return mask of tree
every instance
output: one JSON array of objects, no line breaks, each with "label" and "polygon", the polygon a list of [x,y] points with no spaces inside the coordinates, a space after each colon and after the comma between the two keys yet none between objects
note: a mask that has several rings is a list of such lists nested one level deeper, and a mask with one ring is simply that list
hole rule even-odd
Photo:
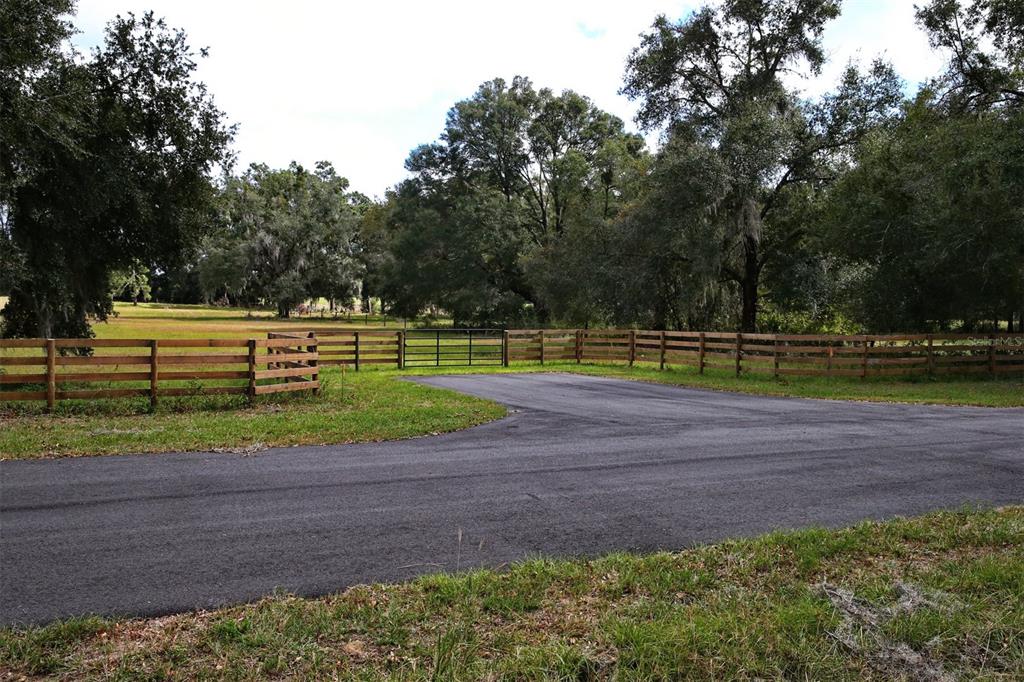
[{"label": "tree", "polygon": [[1019,201],[1024,189],[1024,112],[1021,27],[1024,23],[1022,5],[1000,0],[977,0],[966,5],[946,0],[934,0],[917,14],[933,45],[948,52],[949,60],[944,73],[924,88],[906,108],[898,124],[872,133],[856,149],[856,166],[831,191],[825,221],[826,247],[859,270],[860,276],[851,288],[851,312],[875,328],[893,330],[962,328],[972,330],[989,320],[995,328],[1003,318],[1013,332],[1015,314],[1021,318],[1019,328],[1024,330],[1024,212]]},{"label": "tree", "polygon": [[459,324],[484,325],[525,320],[524,307],[534,293],[528,290],[518,259],[526,238],[517,204],[508,202],[500,192],[481,190],[456,194],[424,188],[418,179],[409,179],[389,193],[386,211],[388,257],[381,268],[382,296],[392,314],[413,318],[426,309],[441,307]]},{"label": "tree", "polygon": [[547,320],[553,302],[538,291],[537,274],[541,267],[556,267],[546,256],[555,252],[569,230],[617,213],[622,189],[619,184],[628,168],[644,155],[642,138],[624,132],[622,121],[595,107],[588,99],[570,90],[557,95],[548,89],[535,90],[528,79],[517,76],[510,84],[499,78],[481,85],[473,97],[453,105],[439,141],[413,150],[406,165],[414,175],[389,196],[390,276],[384,290],[391,309],[409,314],[433,303],[477,322],[523,318],[527,306],[538,319]]},{"label": "tree", "polygon": [[150,281],[150,270],[140,262],[136,260],[125,269],[114,271],[111,275],[111,297],[126,296],[131,300],[133,305],[137,305],[140,298],[144,301],[150,300],[152,292]]},{"label": "tree", "polygon": [[0,256],[16,266],[8,274],[11,298],[4,309],[4,336],[89,336],[88,316],[102,319],[111,311],[110,274],[138,260],[149,264],[174,263],[211,221],[214,192],[210,177],[217,167],[230,162],[228,146],[233,134],[202,84],[193,79],[196,55],[181,30],[171,30],[151,13],[119,17],[107,25],[104,44],[87,59],[75,54],[66,42],[73,28],[64,16],[72,7],[68,2],[11,0],[0,7],[0,33],[4,41],[0,86],[3,105],[0,141],[0,214],[2,221]]},{"label": "tree", "polygon": [[874,328],[883,330],[974,328],[979,320],[1009,319],[1012,330],[1014,311],[1024,314],[1024,213],[1019,202],[1024,186],[1024,116],[1018,114],[1008,119],[992,114],[944,117],[927,90],[908,109],[905,120],[896,128],[871,135],[858,150],[858,166],[839,183],[830,197],[829,243],[834,252],[860,267],[863,274],[852,293],[853,313]]},{"label": "tree", "polygon": [[1005,106],[1020,107],[1024,104],[1024,5],[1018,0],[974,0],[965,4],[957,0],[933,0],[929,4],[917,8],[917,20],[926,31],[933,47],[947,52],[951,55],[944,73],[934,80],[930,89],[940,94],[940,103],[954,111],[981,111]]},{"label": "tree", "polygon": [[[388,203],[367,200],[361,206],[361,214],[358,235],[358,253],[363,272],[361,292],[365,300],[371,297],[380,297],[387,283],[387,270],[391,261],[388,249],[389,230],[388,225]],[[336,299],[331,299],[332,309],[336,304]]]},{"label": "tree", "polygon": [[298,304],[312,297],[350,298],[356,294],[361,268],[357,256],[358,205],[366,199],[348,191],[348,180],[338,175],[331,164],[320,161],[312,173],[293,162],[287,169],[273,170],[263,164],[254,164],[241,176],[228,179],[222,197],[221,228],[207,239],[200,264],[200,281],[207,294],[226,293],[246,302],[266,301],[276,306],[279,316],[286,318]]},{"label": "tree", "polygon": [[706,198],[702,208],[712,216],[721,236],[718,274],[737,285],[742,305],[739,327],[748,332],[756,329],[762,271],[803,237],[803,226],[786,223],[784,206],[801,186],[819,187],[833,180],[855,141],[892,113],[902,98],[898,80],[890,67],[877,61],[865,75],[849,66],[836,93],[813,102],[804,101],[783,82],[784,77],[819,73],[825,60],[820,39],[826,23],[839,15],[837,0],[728,0],[715,7],[704,7],[675,24],[660,16],[628,59],[623,93],[642,104],[636,120],[647,130],[667,125],[667,134],[714,157],[724,176],[718,195]]}]

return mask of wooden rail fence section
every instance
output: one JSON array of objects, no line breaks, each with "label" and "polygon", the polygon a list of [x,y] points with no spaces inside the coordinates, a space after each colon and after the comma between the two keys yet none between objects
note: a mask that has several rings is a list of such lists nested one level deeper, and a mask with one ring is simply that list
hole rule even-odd
[{"label": "wooden rail fence section", "polygon": [[[0,339],[0,401],[45,401],[50,408],[59,400],[146,396],[154,406],[160,397],[224,394],[260,395],[304,390],[319,391],[319,365],[360,366],[378,364],[405,367],[405,331],[322,329],[315,332],[271,331],[266,339]],[[989,374],[1024,373],[1024,336],[959,334],[847,335],[799,335],[635,330],[519,329],[503,331],[500,338],[488,342],[487,348],[506,367],[512,362],[612,361],[654,363],[663,368],[668,364],[728,370],[740,374],[872,377],[892,375]],[[92,355],[76,354],[82,349],[92,349]]]},{"label": "wooden rail fence section", "polygon": [[365,365],[387,364],[402,367],[402,355],[404,332],[400,331],[372,330],[327,329],[316,331],[321,350],[321,363],[327,365],[344,365],[351,366],[358,370]]},{"label": "wooden rail fence section", "polygon": [[980,373],[994,374],[1024,372],[1024,336],[961,334],[844,335],[796,335],[686,331],[546,329],[506,331],[506,365],[511,361],[622,361],[631,365],[637,362],[694,366],[701,372],[706,368],[727,369],[737,373],[761,373],[778,377],[787,375],[864,377],[894,375],[926,375]]},{"label": "wooden rail fence section", "polygon": [[[319,386],[317,337],[312,334],[275,334],[262,339],[0,339],[0,401],[45,400],[51,409],[58,400],[133,397],[148,397],[154,407],[161,397],[200,395],[241,394],[249,397],[286,391],[317,390]],[[68,353],[92,348],[92,355]]]}]

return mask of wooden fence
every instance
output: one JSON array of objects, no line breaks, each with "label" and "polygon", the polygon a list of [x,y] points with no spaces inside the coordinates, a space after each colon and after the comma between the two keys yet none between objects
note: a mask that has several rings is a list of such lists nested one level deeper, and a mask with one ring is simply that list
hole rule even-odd
[{"label": "wooden fence", "polygon": [[685,332],[634,330],[509,330],[506,334],[506,365],[511,361],[611,361],[656,363],[663,369],[667,364],[694,366],[702,373],[708,367],[743,373],[761,373],[778,377],[788,375],[869,377],[891,375],[979,373],[995,374],[1017,372],[1024,373],[1024,336],[956,334],[850,335],[799,335],[711,332]]},{"label": "wooden fence", "polygon": [[336,329],[318,329],[314,332],[305,333],[289,332],[271,332],[271,335],[283,337],[289,335],[293,338],[315,337],[319,350],[319,362],[323,365],[349,365],[358,370],[362,365],[383,364],[394,365],[399,368],[403,367],[404,331]]},{"label": "wooden fence", "polygon": [[[59,400],[146,396],[154,406],[162,396],[237,394],[250,396],[301,390],[319,391],[319,365],[349,365],[358,370],[362,365],[383,364],[404,368],[405,331],[329,329],[314,332],[272,331],[266,339],[0,339],[0,401],[45,401],[50,408]],[[500,347],[502,365],[519,362],[611,361],[693,366],[703,373],[706,368],[780,376],[792,375],[861,377],[895,375],[987,374],[1024,373],[1024,336],[955,334],[857,335],[799,335],[629,330],[534,329],[504,331]],[[93,354],[81,355],[81,349],[91,349]]]},{"label": "wooden fence", "polygon": [[[154,406],[161,397],[197,395],[240,394],[251,397],[276,392],[319,389],[317,338],[310,334],[279,334],[262,339],[0,339],[0,401],[45,401],[51,409],[57,400],[132,397],[147,397]],[[80,354],[81,349],[92,349],[91,355]]]}]

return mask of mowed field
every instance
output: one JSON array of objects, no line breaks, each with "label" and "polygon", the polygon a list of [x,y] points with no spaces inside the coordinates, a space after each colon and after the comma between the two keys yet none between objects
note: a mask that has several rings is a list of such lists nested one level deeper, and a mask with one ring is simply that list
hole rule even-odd
[{"label": "mowed field", "polygon": [[333,328],[378,328],[400,330],[402,324],[376,316],[356,314],[334,318],[317,314],[286,319],[278,318],[273,311],[258,309],[244,309],[197,305],[175,305],[152,303],[141,303],[136,306],[119,302],[115,306],[115,315],[106,322],[93,325],[97,338],[169,339],[174,338],[235,338],[264,337],[269,331],[305,331]]}]

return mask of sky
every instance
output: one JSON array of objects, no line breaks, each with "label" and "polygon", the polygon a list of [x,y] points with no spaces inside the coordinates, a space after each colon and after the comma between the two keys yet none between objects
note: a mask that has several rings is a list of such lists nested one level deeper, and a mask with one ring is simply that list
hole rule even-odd
[{"label": "sky", "polygon": [[[329,160],[355,189],[377,198],[406,175],[403,163],[413,147],[438,139],[451,104],[472,95],[480,83],[498,77],[528,76],[537,88],[572,89],[592,99],[597,106],[621,117],[632,131],[636,104],[619,94],[626,57],[658,14],[680,19],[701,3],[694,0],[519,0],[514,3],[447,0],[403,2],[212,0],[79,0],[75,43],[82,51],[101,43],[104,24],[118,14],[153,10],[172,26],[185,29],[194,48],[210,48],[197,72],[229,119],[240,126],[234,143],[240,169],[255,161],[281,168],[294,160],[311,167],[318,160]],[[807,96],[829,91],[850,59],[864,64],[879,54],[891,61],[912,94],[919,83],[938,72],[943,58],[932,51],[913,21],[913,0],[845,0],[842,17],[828,26],[823,41],[831,61],[820,77],[804,85]],[[654,134],[647,136],[652,147],[658,142]]]}]

